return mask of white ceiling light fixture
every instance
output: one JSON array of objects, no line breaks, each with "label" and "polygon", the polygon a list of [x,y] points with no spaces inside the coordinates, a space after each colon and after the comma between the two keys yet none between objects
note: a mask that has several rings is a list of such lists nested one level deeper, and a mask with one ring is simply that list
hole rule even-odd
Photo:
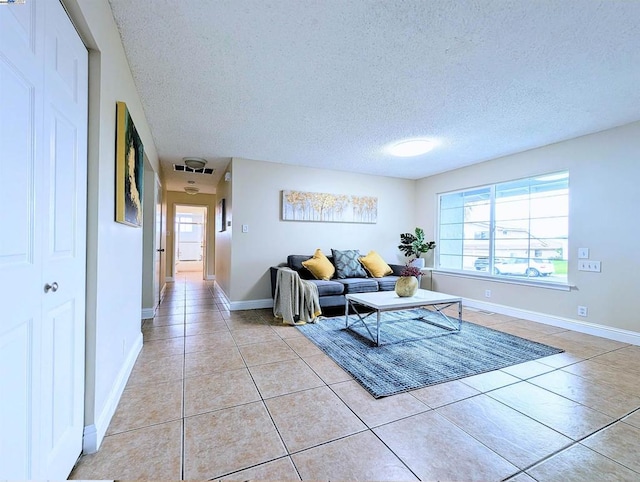
[{"label": "white ceiling light fixture", "polygon": [[188,186],[184,188],[184,190],[185,192],[190,195],[194,195],[199,193],[199,188],[190,186]]},{"label": "white ceiling light fixture", "polygon": [[192,157],[184,157],[183,160],[184,164],[188,167],[195,170],[204,168],[208,161],[202,158]]},{"label": "white ceiling light fixture", "polygon": [[388,152],[392,155],[398,157],[412,157],[420,155],[430,151],[435,147],[435,142],[427,139],[411,139],[409,140],[401,141],[392,145],[388,148]]}]

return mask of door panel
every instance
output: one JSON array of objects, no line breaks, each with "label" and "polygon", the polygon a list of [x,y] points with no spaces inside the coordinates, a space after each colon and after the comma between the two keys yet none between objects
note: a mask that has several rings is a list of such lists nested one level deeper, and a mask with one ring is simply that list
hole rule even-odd
[{"label": "door panel", "polygon": [[[0,423],[0,479],[66,479],[81,451],[84,408],[84,343],[86,216],[87,52],[58,1],[32,0],[23,5],[5,5],[0,8],[0,231],[0,304],[4,313],[0,320]],[[45,291],[44,286],[57,281],[58,289]]]}]

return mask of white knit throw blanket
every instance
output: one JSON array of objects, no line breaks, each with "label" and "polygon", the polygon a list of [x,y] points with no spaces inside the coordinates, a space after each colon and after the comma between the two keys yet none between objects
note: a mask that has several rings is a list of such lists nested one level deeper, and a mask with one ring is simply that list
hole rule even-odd
[{"label": "white knit throw blanket", "polygon": [[288,268],[279,268],[276,279],[276,286],[275,290],[273,312],[275,317],[283,319],[283,323],[292,325],[310,323],[316,322],[321,312],[318,291],[316,285],[300,278],[297,272]]}]

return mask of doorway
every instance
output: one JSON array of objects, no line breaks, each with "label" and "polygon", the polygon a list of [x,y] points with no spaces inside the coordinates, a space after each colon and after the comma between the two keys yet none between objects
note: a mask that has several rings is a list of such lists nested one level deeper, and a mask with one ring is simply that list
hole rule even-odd
[{"label": "doorway", "polygon": [[199,275],[203,280],[205,277],[206,255],[206,231],[207,207],[203,206],[175,205],[175,223],[174,230],[175,236],[174,251],[174,272],[176,275],[188,273],[192,275]]}]

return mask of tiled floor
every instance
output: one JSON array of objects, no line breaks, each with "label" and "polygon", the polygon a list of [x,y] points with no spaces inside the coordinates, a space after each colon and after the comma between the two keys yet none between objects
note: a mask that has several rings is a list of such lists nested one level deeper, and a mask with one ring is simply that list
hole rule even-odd
[{"label": "tiled floor", "polygon": [[186,277],[170,286],[156,317],[143,324],[144,345],[99,453],[82,457],[71,476],[76,479],[371,480],[505,480],[529,481],[640,480],[640,347],[500,315],[465,310],[467,320],[566,349],[564,353],[485,374],[376,400],[293,327],[279,325],[268,310],[229,312],[211,284]]}]

